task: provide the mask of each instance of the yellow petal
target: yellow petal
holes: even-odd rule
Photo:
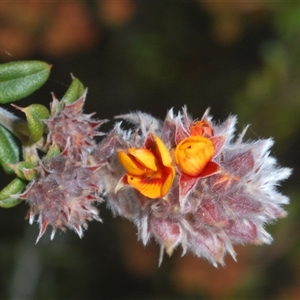
[[[172,159],[168,150],[165,145],[159,137],[155,136],[155,140],[159,154],[160,154],[161,159],[164,166],[171,166],[172,164]]]
[[[172,167],[168,168],[168,170],[169,173],[166,178],[162,185],[161,190],[161,197],[163,197],[167,194],[171,187],[175,176],[175,169]]]
[[[137,176],[127,175],[127,179],[128,183],[129,184],[137,190],[143,195],[149,198],[153,199],[160,198],[161,196],[161,188],[162,184],[160,179],[154,178],[152,178],[154,179]]]
[[[139,163],[148,169],[152,170],[153,171],[157,171],[156,159],[154,155],[150,150],[143,148],[130,148],[126,150],[128,151],[128,153],[135,157]]]
[[[175,150],[175,160],[181,172],[185,173],[186,175],[194,177],[200,175],[203,170],[207,164],[212,158],[214,154],[214,149],[215,151],[214,145],[212,141],[204,137],[200,136],[192,136],[185,139],[180,142],[177,146]]]
[[[118,152],[118,159],[119,161],[126,171],[128,173],[132,175],[139,176],[144,174],[145,172],[144,168],[142,168],[136,164],[130,156],[123,151],[119,151],[121,152]]]

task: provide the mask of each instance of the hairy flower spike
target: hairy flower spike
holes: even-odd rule
[[[18,198],[26,200],[30,207],[28,215],[29,222],[32,224],[37,214],[40,230],[37,241],[41,238],[48,226],[52,227],[51,239],[53,238],[57,229],[64,230],[68,228],[74,230],[81,238],[83,234],[83,230],[87,228],[88,221],[96,220],[101,222],[96,205],[102,201],[103,189],[100,178],[101,174],[99,170],[104,163],[95,158],[97,145],[94,136],[103,135],[97,128],[107,120],[96,120],[92,118],[93,114],[87,115],[83,113],[83,106],[85,101],[86,91],[79,99],[71,104],[60,102],[54,97],[51,106],[51,114],[50,118],[44,121],[48,127],[48,132],[46,149],[47,153],[43,157],[35,162],[33,171],[22,168],[18,175],[23,175],[26,179],[31,180],[26,189],[21,195],[17,195]],[[26,162],[19,167],[27,167],[28,163]]]
[[[273,141],[269,139],[252,142],[243,142],[244,130],[235,140],[234,135],[236,117],[230,116],[225,122],[218,124],[213,122],[208,110],[199,121],[193,122],[185,108],[176,115],[170,109],[164,123],[144,113],[137,113],[119,116],[134,125],[134,130],[123,131],[118,124],[118,134],[110,135],[101,142],[100,146],[105,149],[118,143],[120,151],[116,153],[98,149],[99,161],[106,161],[106,166],[100,170],[103,185],[106,192],[108,205],[116,215],[124,216],[133,222],[137,227],[139,239],[146,245],[152,236],[170,256],[176,247],[181,246],[184,254],[189,251],[210,261],[213,265],[224,264],[224,258],[227,252],[235,259],[234,244],[241,243],[259,244],[272,242],[272,238],[264,229],[265,224],[287,215],[281,205],[288,204],[288,198],[280,194],[276,188],[279,182],[289,177],[291,169],[278,167],[275,158],[271,157],[269,151]],[[168,184],[168,194],[162,199],[161,189],[155,190],[155,202],[143,191],[142,182],[152,183],[159,178],[160,188],[165,178],[172,178]],[[173,152],[176,163],[174,175],[170,157]],[[162,137],[164,147],[160,149],[157,136]],[[168,170],[169,177],[161,177],[163,170]],[[137,185],[130,184],[131,177],[138,181]],[[167,156],[167,164],[162,158]],[[124,167],[127,173],[124,177]]]
[[[99,193],[98,181],[99,183],[99,176],[97,172],[97,166],[88,166],[79,161],[74,161],[74,157],[67,155],[71,152],[67,149],[60,154],[54,157],[44,160],[40,168],[39,176],[30,184],[25,192],[17,197],[27,201],[30,207],[28,218],[32,224],[35,215],[39,215],[38,220],[40,231],[37,241],[42,237],[48,225],[52,226],[53,231],[51,236],[53,239],[56,229],[66,230],[66,228],[73,229],[81,238],[83,234],[83,229],[87,228],[87,221],[95,220],[100,221],[95,203],[103,201],[98,195]]]
[[[19,177],[31,180],[24,193],[15,197],[26,200],[30,207],[28,215],[29,222],[33,223],[37,214],[40,230],[37,241],[41,238],[48,226],[52,227],[51,240],[57,229],[73,229],[81,238],[89,220],[100,220],[95,204],[102,202],[102,196],[107,197],[107,203],[115,215],[120,215],[129,219],[137,226],[139,239],[146,245],[152,236],[161,246],[160,264],[162,260],[164,249],[170,256],[176,247],[181,246],[184,254],[188,251],[206,259],[214,265],[224,264],[224,257],[228,252],[235,260],[234,244],[243,243],[257,244],[269,243],[273,240],[264,228],[265,224],[287,215],[282,206],[288,203],[289,199],[278,192],[276,186],[291,174],[291,169],[278,167],[275,158],[271,157],[269,150],[274,142],[270,139],[247,142],[243,141],[246,128],[235,140],[234,133],[237,118],[232,116],[219,125],[213,122],[208,109],[200,120],[193,121],[187,112],[186,106],[176,115],[171,109],[163,122],[154,118],[148,114],[138,112],[117,117],[133,124],[133,130],[123,130],[120,123],[97,145],[94,137],[102,134],[96,130],[104,121],[93,120],[92,115],[83,114],[86,92],[78,100],[70,104],[53,99],[50,118],[44,121],[48,127],[47,154],[32,166],[25,162],[13,166]]]

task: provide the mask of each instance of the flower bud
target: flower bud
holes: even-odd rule
[[[195,177],[199,176],[204,169],[207,164],[212,158],[214,154],[214,150],[215,150],[213,142],[207,138],[200,136],[191,136],[181,141],[177,146],[175,150],[175,159],[177,164],[180,171],[188,176]]]
[[[199,136],[203,136],[209,138],[213,136],[214,134],[214,132],[212,128],[208,122],[204,120],[200,120],[202,121],[197,121],[192,123],[189,128],[190,132],[191,135],[194,136],[198,135]]]

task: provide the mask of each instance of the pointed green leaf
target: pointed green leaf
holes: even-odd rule
[[[0,207],[5,208],[10,208],[15,206],[19,204],[19,203],[23,201],[21,199],[13,198],[11,196],[19,193],[22,191],[26,184],[21,180],[18,178],[16,178],[5,187],[0,191]]]
[[[29,95],[39,88],[45,83],[48,78],[50,73],[51,65],[44,62],[38,61],[15,61],[17,62],[12,62],[0,64],[0,103],[8,103],[16,101],[25,97]]]
[[[7,199],[0,200],[0,207],[5,208],[11,208],[15,206],[16,206],[22,202],[22,200],[17,198],[5,198]]]
[[[20,150],[12,134],[6,129],[2,126],[0,124],[0,163],[4,171],[9,174],[13,173],[13,170],[5,164],[11,164],[15,163],[20,160],[19,159],[20,155]]]
[[[72,82],[62,99],[62,103],[63,102],[67,104],[70,104],[74,102],[80,98],[84,92],[85,91],[85,87],[84,86],[79,79],[78,79],[71,74],[72,78]]]
[[[26,115],[29,114],[33,115],[39,119],[41,120],[46,119],[48,119],[50,115],[49,110],[44,106],[40,104],[33,104],[23,109],[23,111]]]
[[[42,136],[44,131],[45,125],[41,120],[48,119],[50,115],[48,110],[45,106],[38,104],[33,104],[21,110],[26,114],[26,118],[28,123],[29,134],[30,132],[29,138],[32,143],[37,142]]]
[[[42,136],[46,127],[46,125],[41,121],[49,118],[50,114],[48,110],[45,106],[38,104],[32,104],[25,108],[18,106],[14,104],[10,104],[21,111],[25,113],[27,121],[27,126],[29,138],[30,142],[34,143],[38,141]]]

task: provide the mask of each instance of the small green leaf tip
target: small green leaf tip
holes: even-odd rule
[[[34,143],[38,141],[39,141],[43,134],[44,128],[44,124],[34,115],[30,114],[26,114],[27,122],[28,122],[29,134],[30,132],[29,138],[30,142]]]
[[[38,141],[42,136],[46,127],[46,125],[41,121],[49,118],[50,114],[48,110],[45,106],[38,104],[32,104],[25,108],[20,107],[14,104],[11,105],[25,113],[28,125],[29,134],[29,138],[30,142],[34,143]]]
[[[45,161],[46,160],[50,159],[60,154],[61,152],[59,146],[55,143],[53,143],[50,147],[45,157]]]
[[[27,116],[27,114],[31,114],[35,116],[36,117],[41,120],[48,119],[50,115],[49,110],[44,106],[40,104],[32,104],[27,107],[23,109],[24,112]]]
[[[31,94],[38,89],[45,83],[48,78],[50,73],[51,65],[41,61],[15,61],[17,62],[12,62],[0,64],[0,102],[1,104],[13,102],[23,98]]]
[[[12,174],[14,171],[6,164],[12,164],[16,163],[19,159],[20,155],[20,150],[12,134],[6,129],[0,125],[0,163],[3,169],[7,174]]]
[[[29,140],[34,143],[38,141],[39,141],[43,134],[46,127],[46,125],[41,121],[49,118],[50,114],[48,110],[45,106],[38,104],[33,104],[23,109],[23,111],[26,115],[30,135],[29,136]]]
[[[5,187],[0,191],[0,207],[5,208],[10,208],[15,206],[19,204],[23,200],[16,198],[10,196],[17,194],[21,192],[25,186],[25,184],[21,179],[17,178],[16,178],[12,181]]]
[[[62,103],[63,102],[67,104],[71,104],[80,98],[83,94],[85,90],[85,88],[81,81],[77,78],[72,75],[74,74],[71,74],[72,80],[72,82],[62,99]]]

